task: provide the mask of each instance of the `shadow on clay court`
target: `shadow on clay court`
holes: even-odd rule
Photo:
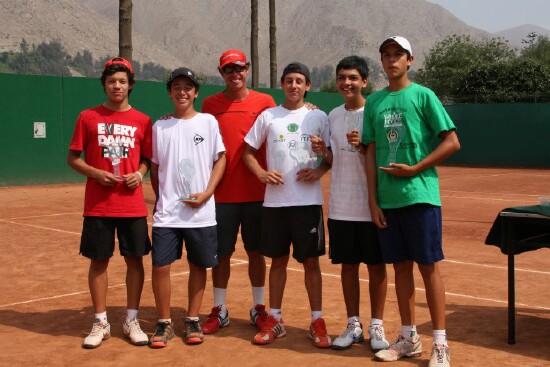
[[[498,350],[510,353],[543,360],[550,360],[550,350],[547,346],[548,334],[550,327],[550,311],[545,310],[516,307],[516,345],[507,344],[508,331],[507,306],[495,307],[448,304],[446,322],[449,341],[469,344],[484,348]],[[431,335],[432,326],[430,321],[418,325],[419,334]],[[427,303],[417,303],[417,306],[427,308]]]

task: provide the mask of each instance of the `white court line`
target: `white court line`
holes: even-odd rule
[[[62,233],[75,234],[81,235],[81,232],[76,232],[61,230],[49,227],[35,225],[24,223],[20,223],[9,220],[0,219],[0,222],[3,222],[13,224],[30,227],[40,229],[53,231]]]
[[[505,199],[501,198],[481,197],[462,196],[458,196],[441,194],[440,195],[441,198],[446,198],[465,199],[485,200],[495,201],[506,202],[516,202],[519,200],[517,199]]]
[[[55,216],[74,215],[82,215],[82,212],[71,212],[69,213],[65,213],[47,214],[39,215],[20,217],[15,217],[7,219],[8,220],[28,219],[31,218],[51,217]]]
[[[24,301],[16,302],[8,304],[0,305],[0,308],[8,307],[38,302],[40,301],[49,300],[83,294],[89,292],[87,289],[86,291],[82,291],[46,297]],[[490,298],[474,296],[459,293],[445,292],[446,296],[450,296],[490,302],[501,304],[507,304],[507,301]],[[541,310],[549,311],[550,307],[537,306],[516,302],[516,307],[522,307]],[[243,265],[248,264],[248,261],[239,259],[232,259],[233,264],[230,265]],[[322,272],[321,274],[326,277],[340,278],[340,274],[335,274]],[[287,270],[303,273],[305,271],[299,268],[287,267]],[[169,276],[173,277],[190,274],[187,270],[186,272],[174,273]],[[108,287],[109,289],[122,287],[126,285],[123,283],[114,285]],[[425,292],[424,288],[415,287],[416,291]],[[368,279],[359,278],[361,282],[369,282]],[[391,288],[396,286],[392,283],[387,283]],[[150,277],[149,279],[145,279],[145,281],[150,281]],[[269,267],[271,265],[265,264]]]
[[[454,260],[451,260],[445,259],[444,262],[455,263],[455,264],[466,265],[475,266],[505,270],[507,271],[509,267],[505,266],[491,265],[485,264],[466,262]],[[550,275],[550,272],[544,271],[533,270],[529,269],[515,268],[516,273],[517,272],[522,272],[529,273],[546,275]]]
[[[447,192],[456,193],[477,194],[483,195],[487,195],[488,193],[486,192],[473,191],[455,190],[443,190],[443,189],[440,191],[444,192],[449,193]],[[494,192],[489,193],[491,194],[501,195],[514,196],[526,196],[539,198],[540,194],[520,194],[512,193],[500,192],[498,193]]]
[[[43,297],[29,300],[16,302],[13,303],[0,305],[0,308],[32,303],[49,300],[77,295],[85,294],[89,293],[89,289],[81,291],[52,296],[47,297]],[[170,277],[175,277],[189,274],[189,271],[184,271],[186,272],[171,273]],[[120,288],[125,286],[125,283],[121,283],[117,284],[108,286],[108,289]],[[234,260],[230,260],[235,263],[234,265],[239,265],[246,264],[249,262],[242,260]],[[143,280],[146,282],[151,281],[150,277]]]

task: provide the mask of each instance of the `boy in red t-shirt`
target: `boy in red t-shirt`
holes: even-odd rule
[[[151,118],[129,106],[128,97],[135,82],[132,64],[119,56],[107,61],[100,79],[108,100],[101,105],[82,111],[77,119],[67,158],[68,165],[77,172],[87,177],[85,192],[84,217],[80,253],[90,259],[88,280],[95,316],[91,333],[84,340],[82,347],[87,348],[97,348],[104,339],[110,338],[110,325],[107,319],[106,300],[108,285],[107,267],[114,252],[115,231],[119,242],[119,250],[127,265],[126,281],[127,291],[127,316],[123,326],[124,333],[134,345],[148,345],[148,337],[140,328],[137,316],[144,279],[143,256],[149,253],[151,246],[148,235],[147,212],[141,184],[143,177],[148,171],[151,154]]]

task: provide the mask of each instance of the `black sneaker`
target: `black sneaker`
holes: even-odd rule
[[[174,337],[174,331],[173,326],[171,322],[157,322],[157,326],[154,334],[150,340],[150,348],[161,348],[166,347],[168,341]]]
[[[185,318],[185,326],[183,334],[184,343],[193,345],[194,344],[201,344],[204,340],[204,335],[199,320],[193,320]]]

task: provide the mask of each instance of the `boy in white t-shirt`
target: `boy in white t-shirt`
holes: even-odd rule
[[[152,229],[153,247],[152,255],[153,265],[152,283],[159,318],[155,332],[150,341],[151,348],[163,348],[174,335],[170,311],[170,296],[171,292],[170,269],[173,262],[181,258],[184,240],[190,271],[188,285],[188,309],[183,336],[184,341],[188,344],[200,344],[204,338],[199,319],[199,312],[206,283],[206,269],[217,265],[217,233],[213,193],[223,174],[226,162],[225,151],[217,122],[213,116],[195,111],[193,103],[197,97],[200,86],[193,71],[186,68],[178,68],[170,74],[167,84],[167,88],[174,105],[175,111],[170,119],[157,121],[153,127],[153,154],[151,166],[151,181],[156,197],[156,203]]]
[[[365,165],[365,148],[359,144],[362,129],[363,113],[366,100],[362,93],[368,82],[368,66],[365,59],[355,56],[348,56],[340,61],[336,68],[336,85],[339,92],[345,100],[344,104],[332,110],[329,115],[330,143],[333,157],[328,216],[329,244],[329,254],[333,264],[341,264],[341,279],[348,320],[347,329],[332,343],[332,348],[340,350],[351,348],[352,344],[364,341],[363,328],[359,316],[360,294],[359,269],[361,263],[366,263],[369,275],[369,288],[371,319],[368,329],[371,347],[374,352],[387,348],[389,344],[386,340],[382,321],[387,288],[386,268],[381,253],[376,226],[372,222],[368,201],[368,193]],[[326,149],[321,142],[320,153]]]
[[[328,169],[324,159],[314,153],[312,145],[321,138],[328,141],[328,130],[326,114],[319,110],[309,110],[305,105],[304,98],[311,86],[310,73],[305,65],[296,62],[290,64],[284,69],[281,79],[281,86],[285,94],[285,101],[283,105],[265,110],[258,118],[244,139],[248,146],[243,154],[243,160],[250,170],[267,186],[263,206],[260,251],[263,255],[272,258],[269,280],[269,315],[260,332],[254,337],[253,342],[260,345],[272,343],[276,337],[283,337],[286,333],[281,312],[282,299],[286,282],[286,270],[289,259],[291,243],[293,247],[293,257],[304,266],[305,282],[312,314],[309,336],[317,348],[328,348],[331,344],[322,315],[322,280],[318,257],[325,254],[324,231],[322,211],[323,198],[319,179]],[[267,170],[262,168],[255,156],[256,152],[265,142],[267,150]]]

